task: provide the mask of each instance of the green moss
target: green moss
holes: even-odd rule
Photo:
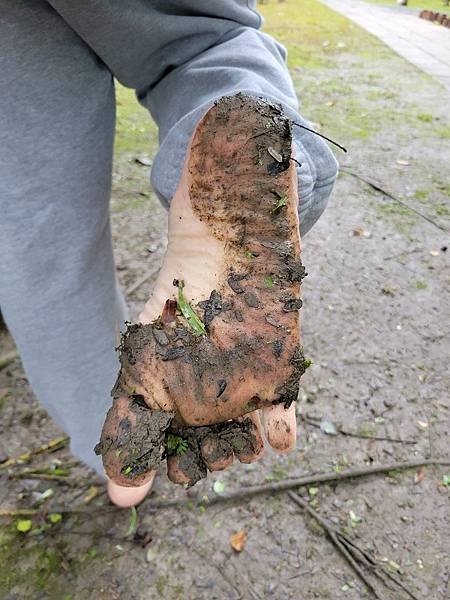
[[[44,590],[48,587],[57,595],[62,596],[63,590],[56,576],[61,572],[61,557],[57,551],[40,543],[34,543],[30,540],[24,543],[22,534],[14,534],[11,526],[0,529],[0,597],[3,592],[8,593],[15,588],[20,586],[21,593],[28,591],[23,597],[34,597],[33,589]]]
[[[428,197],[428,191],[424,190],[416,190],[414,194],[414,198],[415,198],[422,201],[426,200]]]
[[[435,127],[433,131],[433,132],[436,136],[441,138],[444,139],[449,139],[450,137],[450,126],[446,126],[442,127]]]
[[[376,434],[376,426],[372,423],[361,423],[358,427],[356,431],[358,435],[365,437],[374,437]]]
[[[447,206],[443,204],[439,204],[435,209],[436,214],[440,216],[446,216],[450,215],[450,212]]]
[[[167,576],[160,575],[156,580],[155,585],[158,595],[162,598],[166,597],[164,592],[167,584]]]
[[[427,123],[432,122],[434,119],[433,115],[432,115],[428,113],[421,113],[417,115],[417,119],[420,121]]]

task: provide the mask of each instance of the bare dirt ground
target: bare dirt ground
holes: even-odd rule
[[[354,600],[373,597],[314,519],[299,508],[286,493],[273,493],[207,506],[207,499],[250,485],[328,471],[340,472],[354,467],[448,455],[450,422],[448,357],[449,299],[449,207],[450,119],[445,89],[356,27],[313,1],[264,4],[267,31],[279,37],[290,49],[289,64],[303,105],[302,112],[324,132],[348,147],[348,154],[338,154],[342,169],[327,211],[303,242],[303,258],[309,274],[304,283],[303,334],[305,352],[314,362],[303,379],[298,408],[298,447],[289,457],[268,453],[257,465],[238,465],[197,485],[189,493],[170,484],[163,473],[157,480],[153,496],[138,508],[137,532],[129,512],[109,506],[101,481],[85,468],[74,463],[67,449],[35,456],[31,462],[1,470],[0,511],[32,510],[32,516],[0,513],[0,599],[183,599],[342,598]],[[297,491],[321,515],[343,531],[410,588],[415,598],[443,600],[449,597],[450,555],[449,466],[399,471],[333,483],[304,486]],[[134,160],[155,152],[157,132],[126,90],[119,90],[119,113],[112,214],[118,272],[134,315],[149,293],[165,246],[166,214],[148,187],[148,167]],[[0,462],[37,447],[61,435],[34,399],[18,359],[0,371]],[[398,600],[412,597],[391,582],[391,589],[378,582],[379,598]],[[230,535],[241,530],[248,536],[241,553],[230,548]],[[33,467],[57,479],[24,478],[23,469]],[[153,510],[150,503],[177,498],[182,506]],[[394,200],[347,172],[372,180],[401,201]],[[14,348],[10,337],[1,333],[2,354]],[[17,532],[18,522],[32,520],[29,532]]]

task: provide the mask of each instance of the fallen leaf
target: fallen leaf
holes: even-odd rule
[[[230,540],[230,544],[233,549],[238,552],[240,552],[244,549],[247,539],[247,535],[244,530],[240,530],[240,531],[235,533],[231,535]]]
[[[19,532],[26,533],[31,530],[32,526],[32,521],[28,519],[22,519],[16,522],[16,528]]]
[[[396,163],[403,166],[409,166],[410,164],[410,162],[406,160],[401,159],[397,159],[399,160],[396,160]]]
[[[350,518],[353,524],[354,523],[358,523],[362,521],[362,518],[358,516],[353,512],[355,511],[350,510],[349,513]]]
[[[424,466],[421,466],[417,471],[414,477],[414,484],[419,484],[424,478],[425,474],[425,470]]]
[[[98,494],[98,488],[94,485],[93,484],[88,490],[86,494],[83,499],[84,504],[89,504]]]
[[[428,423],[424,421],[418,420],[417,423],[417,425],[423,429],[426,429],[428,427]]]
[[[151,562],[157,558],[159,554],[159,552],[156,548],[152,547],[150,547],[147,552],[146,555],[146,560],[147,562]]]
[[[55,524],[59,523],[62,519],[62,515],[59,513],[51,513],[48,517],[51,523]]]
[[[335,424],[329,420],[323,419],[320,424],[320,428],[325,434],[330,435],[337,435],[337,430]]]
[[[219,481],[215,481],[213,487],[213,491],[218,495],[222,494],[225,490],[225,485],[222,481],[218,480]]]
[[[274,149],[274,148],[269,146],[267,149],[268,153],[278,162],[281,163],[283,162],[283,158],[281,154]]]
[[[144,166],[152,166],[153,161],[146,155],[135,156],[135,162]]]
[[[51,488],[49,488],[42,492],[40,496],[39,501],[42,501],[47,499],[54,495],[54,490]]]
[[[135,532],[136,532],[138,520],[138,514],[136,508],[133,506],[132,508],[131,506],[129,525],[128,529],[125,535],[126,538],[130,538],[134,537]]]
[[[388,564],[392,569],[396,571],[400,571],[400,565],[399,565],[394,561],[389,559]]]
[[[395,295],[394,291],[389,287],[387,286],[383,286],[382,289],[382,293],[386,295],[388,295],[394,297]]]
[[[371,232],[362,228],[358,227],[360,228],[355,228],[353,231],[353,235],[356,236],[360,236],[368,238],[372,237],[371,236]]]
[[[326,106],[331,107],[335,105],[337,103],[333,100],[329,101],[328,100],[325,104]]]

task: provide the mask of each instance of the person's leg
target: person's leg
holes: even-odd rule
[[[160,198],[169,205],[177,189],[189,139],[197,123],[214,101],[226,95],[242,92],[280,103],[288,116],[297,122],[308,125],[297,112],[297,101],[285,63],[284,49],[271,38],[259,32],[260,18],[254,10],[254,2],[241,0],[216,0],[206,3],[202,0],[153,2],[137,0],[129,5],[117,0],[94,3],[90,0],[81,0],[75,4],[69,0],[48,0],[70,25],[95,51],[121,82],[136,89],[141,102],[150,109],[160,129],[161,147],[153,165],[152,182]],[[298,168],[300,231],[306,233],[324,210],[337,173],[337,164],[331,152],[321,139],[299,128],[295,129],[294,150],[296,160],[302,164]],[[289,450],[295,440],[295,416],[292,405],[290,411],[283,411],[281,403],[271,414],[266,413],[266,430],[270,444],[279,450]],[[190,246],[191,255],[195,248],[201,260],[203,239]],[[179,256],[180,264],[185,260],[186,250],[185,246]],[[177,190],[183,195],[183,185]],[[171,217],[177,212],[171,209]]]
[[[167,0],[163,2],[108,0],[96,4],[89,0],[48,0],[52,5],[94,50],[122,83],[137,90],[138,98],[151,112],[159,127],[161,145],[152,168],[152,183],[161,200],[168,205],[174,196],[179,181],[188,143],[196,125],[209,107],[220,97],[241,91],[281,103],[288,117],[304,125],[309,125],[299,114],[297,98],[285,63],[286,51],[280,44],[260,31],[261,16],[255,11],[255,0]],[[337,174],[337,162],[326,144],[317,136],[299,128],[294,128],[294,143],[297,160],[303,165],[298,168],[300,226],[302,236],[313,226],[325,208]]]
[[[4,0],[0,23],[0,120],[2,124],[0,131],[0,302],[3,315],[19,349],[28,378],[39,400],[59,425],[70,435],[74,454],[102,474],[101,463],[92,450],[98,440],[105,413],[110,404],[110,390],[117,374],[116,329],[125,316],[125,307],[117,288],[113,261],[108,210],[114,125],[114,91],[111,73],[88,47],[45,1]]]

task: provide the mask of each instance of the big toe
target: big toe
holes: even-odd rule
[[[112,480],[108,480],[107,485],[108,496],[115,505],[121,508],[126,508],[135,506],[141,502],[147,495],[151,491],[156,473],[156,471],[148,474],[149,478],[147,482],[138,487],[126,487],[116,484]]]

